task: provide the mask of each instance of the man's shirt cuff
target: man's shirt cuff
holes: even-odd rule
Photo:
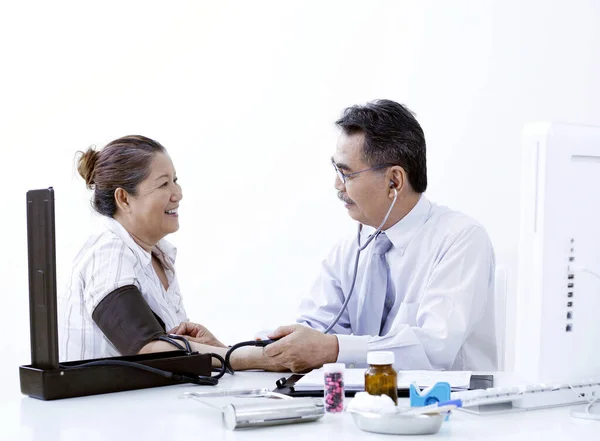
[[[342,335],[336,334],[338,341],[339,350],[338,355],[337,362],[345,364],[347,368],[365,367],[367,358],[369,336]]]

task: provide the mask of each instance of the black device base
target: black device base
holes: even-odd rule
[[[42,369],[27,365],[19,367],[21,391],[25,395],[44,400],[52,400],[155,387],[182,383],[162,377],[153,373],[126,366],[82,366],[83,364],[94,361],[117,360],[133,362],[168,371],[191,375],[211,376],[212,368],[212,358],[210,354],[188,353],[181,351],[168,352],[68,362],[61,363],[58,369]]]

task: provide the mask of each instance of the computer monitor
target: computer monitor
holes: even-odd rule
[[[600,127],[547,123],[526,125],[523,136],[523,154],[521,216],[517,294],[517,322],[515,348],[515,371],[526,380],[540,382],[575,382],[600,377]]]

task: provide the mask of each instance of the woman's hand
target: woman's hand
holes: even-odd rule
[[[176,327],[169,331],[170,334],[174,334],[184,336],[190,341],[202,344],[218,347],[226,348],[227,346],[222,343],[205,327],[199,324],[188,322],[182,322]]]

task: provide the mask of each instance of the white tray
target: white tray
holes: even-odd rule
[[[400,414],[381,414],[366,412],[352,411],[353,418],[357,426],[362,430],[370,432],[386,434],[411,435],[424,434],[433,434],[438,432],[444,420],[446,414],[430,415],[418,415],[408,416]]]

